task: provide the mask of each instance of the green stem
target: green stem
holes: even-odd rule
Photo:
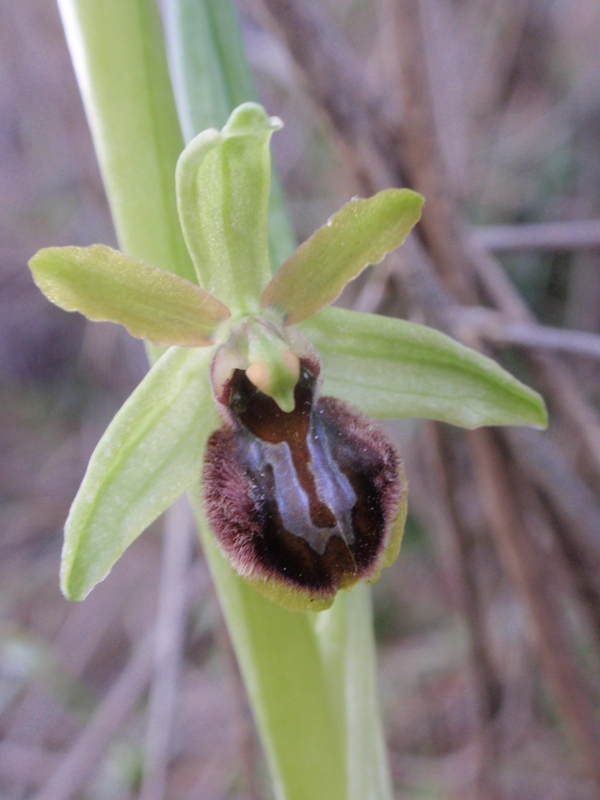
[[[330,684],[330,691],[338,694],[337,703],[344,708],[348,796],[348,800],[391,800],[393,793],[388,765],[387,750],[382,730],[377,689],[376,656],[372,617],[371,589],[361,584],[350,593],[340,593],[331,609],[318,615],[315,626]]]
[[[200,503],[192,496],[196,518],[200,523],[201,539],[245,684],[253,709],[278,799],[283,800],[348,800],[343,709],[330,689],[331,674],[324,665],[314,627],[315,614],[288,612],[256,592],[234,574],[218,549],[203,519]]]

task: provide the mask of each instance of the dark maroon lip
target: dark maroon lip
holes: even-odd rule
[[[317,397],[318,367],[303,358],[299,379],[294,392],[295,408],[287,414],[274,401],[254,387],[242,369],[234,370],[221,395],[226,402],[226,424],[209,439],[204,468],[204,497],[209,521],[225,554],[241,575],[282,582],[288,587],[321,597],[334,594],[342,586],[370,576],[378,568],[401,497],[398,456],[381,428],[343,402],[329,397]]]

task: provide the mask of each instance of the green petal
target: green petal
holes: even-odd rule
[[[95,585],[106,577],[115,562],[140,533],[199,477],[207,437],[218,425],[208,379],[208,371],[213,349],[181,350],[173,347],[158,361],[116,416],[96,448],[67,520],[61,567],[61,588],[67,599],[82,600]]]
[[[339,397],[356,405],[368,415],[378,418],[401,418],[412,417],[436,419],[469,429],[487,425],[526,425],[538,428],[547,427],[547,416],[543,400],[538,394],[517,380],[490,359],[460,344],[431,328],[397,319],[330,308],[298,326],[299,330],[311,340],[321,357],[324,378],[323,393]]]
[[[400,245],[420,217],[423,200],[421,195],[406,189],[388,189],[368,199],[354,199],[345,205],[295,251],[277,272],[265,290],[261,299],[263,307],[273,306],[284,315],[286,324],[295,324],[314,314],[337,298],[346,284],[360,273],[367,265],[378,263],[386,254]]]
[[[158,345],[178,345],[182,347],[208,346],[219,323],[230,316],[228,309],[209,293],[181,278],[125,256],[119,252],[103,245],[93,245],[85,248],[74,247],[48,248],[41,250],[28,262],[35,282],[48,299],[67,311],[79,311],[92,320],[107,320],[123,324],[133,336],[146,338]]]
[[[259,310],[259,297],[270,276],[267,227],[270,169],[269,141],[273,132],[282,126],[278,118],[269,118],[262,107],[254,103],[246,103],[236,109],[221,132],[211,129],[201,132],[184,150],[178,162],[176,174],[178,208],[185,239],[201,285],[224,302],[235,312],[255,312]]]

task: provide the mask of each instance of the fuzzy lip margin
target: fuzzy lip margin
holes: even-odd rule
[[[209,522],[222,551],[238,574],[260,592],[289,610],[321,610],[331,605],[338,590],[351,588],[360,581],[373,582],[378,579],[382,568],[392,563],[398,553],[406,514],[406,486],[398,455],[383,428],[336,398],[316,397],[316,379],[311,385],[309,398],[299,382],[296,392],[296,410],[289,414],[279,411],[274,402],[250,386],[242,370],[237,370],[225,395],[236,400],[223,414],[224,425],[212,434],[207,445],[203,473],[203,496]],[[305,418],[302,435],[317,428],[334,455],[336,468],[351,476],[353,487],[359,489],[358,501],[351,511],[356,543],[349,545],[340,535],[331,535],[322,554],[315,552],[304,538],[286,530],[282,523],[277,492],[285,486],[286,493],[297,491],[289,476],[280,476],[280,489],[276,488],[268,470],[253,469],[246,454],[249,448],[259,448],[268,462],[269,449],[282,434],[272,430],[273,420],[289,430],[283,432],[293,439],[303,414],[317,425],[307,427]],[[240,382],[245,384],[241,392],[253,392],[253,411],[261,416],[251,433],[241,421],[242,416],[252,425],[243,402],[240,407]]]

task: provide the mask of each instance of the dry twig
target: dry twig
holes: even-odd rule
[[[558,351],[600,359],[600,335],[581,331],[569,330],[527,322],[518,322],[507,319],[500,313],[479,306],[474,308],[457,308],[455,331],[459,338],[466,340],[473,337],[480,337],[490,343],[500,345],[517,345],[525,348]]]
[[[431,480],[430,493],[439,496],[438,514],[443,527],[461,579],[462,596],[461,609],[471,631],[471,653],[475,676],[475,687],[478,709],[477,725],[475,737],[479,744],[477,776],[474,782],[478,785],[478,794],[481,798],[494,796],[491,784],[495,752],[490,723],[498,711],[501,701],[501,685],[489,656],[485,626],[485,611],[478,580],[477,561],[475,557],[476,539],[461,513],[460,505],[457,501],[457,484],[460,480],[456,469],[452,472],[448,470],[443,446],[451,447],[450,442],[443,442],[443,433],[438,425],[430,423],[426,426],[423,444],[425,461]]]
[[[521,517],[516,499],[519,495],[519,485],[527,479],[514,468],[507,472],[503,456],[490,431],[480,429],[469,433],[469,438],[482,498],[486,506],[498,550],[507,571],[527,603],[529,622],[534,647],[548,676],[575,735],[589,774],[598,784],[600,798],[600,727],[595,715],[593,697],[588,688],[587,680],[573,656],[573,647],[560,603],[560,596],[555,582],[556,568],[553,557],[530,528],[526,518]]]
[[[576,250],[600,248],[600,220],[580,220],[578,221],[507,225],[479,226],[470,231],[474,242],[487,250],[498,252],[520,250]]]
[[[128,664],[113,685],[89,724],[53,773],[45,786],[36,796],[36,800],[68,800],[73,797],[95,769],[106,747],[120,727],[124,724],[149,681],[152,667],[152,636],[151,632],[145,636]]]
[[[60,763],[44,788],[36,796],[35,800],[70,800],[94,771],[107,746],[119,729],[123,726],[151,679],[154,657],[154,631],[150,631],[142,638],[134,654],[107,694],[86,728]],[[203,569],[200,577],[192,570],[193,575],[188,574],[186,581],[186,608],[192,607],[209,583],[208,573]]]
[[[166,513],[165,522],[162,569],[157,619],[155,628],[153,673],[148,704],[148,717],[144,755],[144,773],[139,800],[161,800],[166,797],[167,776],[169,760],[169,748],[177,695],[178,680],[181,666],[186,613],[189,607],[187,599],[188,588],[186,578],[193,544],[192,523],[186,497],[182,496]]]

